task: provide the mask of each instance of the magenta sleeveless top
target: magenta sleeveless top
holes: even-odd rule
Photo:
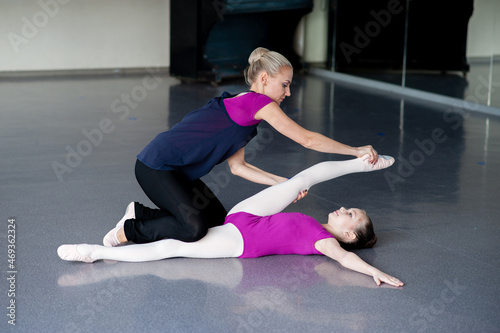
[[[226,216],[225,223],[230,223],[236,226],[242,235],[244,243],[244,249],[240,258],[252,258],[269,255],[278,254],[297,254],[301,255],[316,254],[323,254],[315,249],[315,245],[316,241],[327,238],[334,238],[318,221],[311,217],[300,213],[280,213],[265,217],[258,216],[244,212],[239,212]]]

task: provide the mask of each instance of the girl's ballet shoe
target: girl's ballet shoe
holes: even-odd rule
[[[67,261],[79,261],[89,263],[96,261],[95,259],[92,259],[90,255],[91,255],[95,248],[91,245],[85,244],[81,244],[82,246],[86,246],[90,247],[89,251],[87,255],[83,255],[78,252],[77,247],[81,245],[76,244],[72,244],[70,245],[62,245],[58,248],[57,253],[60,258]]]
[[[393,165],[395,161],[393,157],[385,155],[379,155],[377,162],[375,164],[371,164],[369,161],[370,157],[369,155],[365,155],[361,158],[365,164],[365,171],[374,171],[384,169],[389,167]]]

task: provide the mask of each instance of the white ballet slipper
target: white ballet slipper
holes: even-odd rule
[[[62,245],[58,248],[57,253],[60,258],[67,261],[79,261],[89,263],[96,261],[91,256],[95,249],[95,245],[81,244],[70,244],[68,245]],[[78,251],[78,246],[83,252],[87,252],[87,254],[83,254]],[[83,247],[87,247],[87,249],[83,249]]]
[[[364,162],[365,166],[365,171],[374,171],[384,169],[389,167],[393,165],[395,161],[393,157],[385,155],[379,155],[378,158],[377,163],[373,164],[369,162],[370,157],[371,156],[367,154],[359,158]]]

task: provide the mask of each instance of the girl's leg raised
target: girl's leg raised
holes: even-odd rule
[[[362,156],[364,157],[343,161],[329,161],[319,163],[299,173],[288,181],[269,187],[241,202],[231,209],[228,215],[239,212],[245,212],[260,216],[265,216],[279,213],[295,200],[299,192],[307,190],[315,184],[342,176],[350,173],[374,171],[389,167],[395,160],[391,157],[380,155],[376,165],[371,165],[368,161],[369,155]]]

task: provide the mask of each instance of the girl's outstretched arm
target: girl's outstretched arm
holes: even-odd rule
[[[377,285],[379,285],[383,282],[398,287],[405,285],[400,280],[383,272],[367,263],[355,254],[351,252],[344,250],[336,239],[332,238],[326,238],[316,242],[315,246],[318,251],[331,258],[339,262],[344,267],[367,275],[372,276]]]

